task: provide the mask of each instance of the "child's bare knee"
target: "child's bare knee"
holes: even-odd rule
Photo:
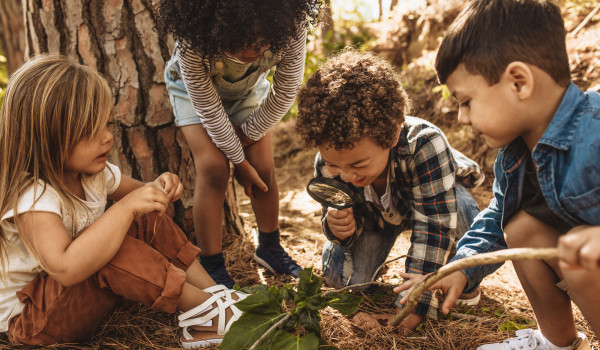
[[[195,165],[196,181],[200,181],[210,185],[212,188],[225,189],[229,180],[230,176],[230,172],[229,165],[225,162],[220,159],[215,160],[209,160],[201,162],[197,162]]]
[[[511,218],[505,226],[504,231],[505,239],[506,243],[509,248],[518,248],[531,246],[531,241],[532,237],[535,233],[531,232],[532,217],[521,209]]]
[[[536,247],[555,247],[558,239],[561,233],[523,210],[520,210],[509,220],[504,229],[505,240],[509,248]]]

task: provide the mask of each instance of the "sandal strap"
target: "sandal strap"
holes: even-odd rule
[[[249,295],[243,292],[230,289],[223,285],[216,285],[204,289],[203,291],[204,291],[211,294],[216,295],[218,294],[223,296],[226,298],[231,298],[234,294],[238,297],[238,301],[244,299]]]
[[[211,294],[215,294],[223,291],[228,290],[230,289],[223,285],[216,285],[203,289],[203,291],[208,293]]]
[[[233,305],[240,300],[245,299],[248,295],[244,293],[222,288],[215,288],[211,290],[214,294],[204,302],[198,306],[179,315],[179,326],[183,328],[183,334],[185,338],[189,340],[194,338],[187,329],[191,326],[205,325],[206,326],[212,326],[212,322],[215,316],[218,316],[217,334],[224,335],[229,329],[232,324],[242,315],[242,311]],[[228,307],[232,311],[232,315],[226,325],[226,311]],[[233,294],[238,295],[238,299],[233,299]],[[214,286],[204,290],[210,293],[209,289],[216,287]],[[216,303],[216,307],[211,306]]]

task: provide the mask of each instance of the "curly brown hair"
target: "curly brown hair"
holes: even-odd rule
[[[328,60],[312,75],[301,89],[298,96],[298,114],[294,127],[307,147],[317,147],[325,143],[337,150],[352,149],[357,142],[365,137],[369,137],[380,146],[384,148],[391,148],[395,140],[398,125],[404,121],[404,116],[410,109],[406,93],[395,74],[393,66],[385,60],[371,53],[357,51],[353,49],[346,49],[340,54]]]
[[[270,51],[277,52],[285,48],[291,40],[298,37],[307,22],[316,23],[321,5],[321,0],[161,0],[156,10],[157,31],[162,35],[173,34],[174,39],[179,43],[179,49],[185,51],[189,49],[200,54],[205,58],[209,58],[228,52],[234,52],[246,48],[259,48],[270,44]]]

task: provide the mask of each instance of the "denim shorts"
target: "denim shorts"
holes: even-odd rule
[[[177,56],[173,56],[166,66],[165,73],[165,80],[175,118],[175,125],[179,127],[197,124],[201,124],[202,120],[194,108],[191,102],[190,97],[183,81]],[[253,111],[257,109],[266,98],[271,88],[270,84],[266,78],[266,72],[258,80],[255,86],[237,99],[227,101],[222,99],[221,101],[224,109],[232,123],[239,127],[249,118]],[[221,91],[225,87],[220,87]]]

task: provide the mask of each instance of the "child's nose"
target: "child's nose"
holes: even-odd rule
[[[113,141],[113,135],[111,130],[107,127],[104,130],[102,135],[102,139],[103,143],[108,143]]]
[[[459,109],[458,114],[458,122],[462,124],[469,125],[470,125],[470,120],[466,112],[462,111],[462,109]]]
[[[340,173],[340,177],[343,181],[347,182],[351,182],[355,180],[356,176],[357,175],[353,172],[349,171],[343,171],[343,169]]]

